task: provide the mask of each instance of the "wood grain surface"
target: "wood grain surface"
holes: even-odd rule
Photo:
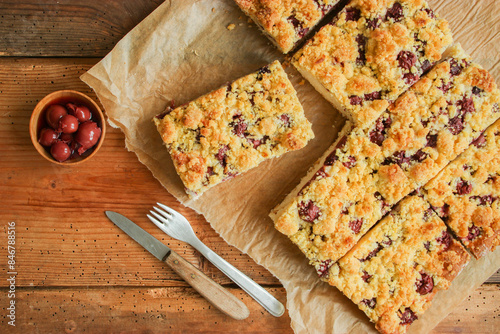
[[[92,160],[73,168],[55,166],[38,155],[31,143],[28,131],[29,117],[36,103],[47,94],[60,89],[78,90],[97,100],[91,89],[79,80],[79,76],[90,68],[109,52],[120,38],[163,2],[150,0],[62,1],[25,0],[21,1],[0,1],[0,291],[0,333],[187,333],[224,333],[231,332],[254,333],[292,333],[288,314],[275,319],[191,247],[168,237],[147,220],[145,215],[158,200],[186,215],[201,240],[225,259],[264,287],[282,302],[286,303],[285,292],[277,279],[247,256],[224,242],[203,217],[179,204],[153,177],[134,155],[124,148],[124,136],[120,131],[109,127],[102,148]],[[242,321],[234,320],[222,314],[199,295],[169,267],[155,258],[124,234],[105,217],[104,210],[115,210],[127,216],[242,300],[250,310],[250,316]],[[434,333],[494,333],[499,327],[500,272],[499,271],[466,300],[435,329]],[[7,325],[10,287],[7,247],[9,222],[15,222],[15,274],[16,327]]]

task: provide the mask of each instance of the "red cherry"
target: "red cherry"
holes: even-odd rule
[[[69,102],[71,103],[67,103],[66,106],[67,109],[69,114],[74,115],[76,108],[77,107],[76,104]]]
[[[49,147],[56,141],[58,137],[58,133],[56,133],[53,129],[49,128],[43,128],[40,133],[39,139],[39,143],[44,146]]]
[[[62,162],[66,160],[70,157],[71,153],[71,149],[70,148],[67,144],[63,142],[58,140],[51,147],[51,154],[54,159],[60,162]]]
[[[48,125],[55,130],[57,129],[59,125],[59,121],[63,116],[67,115],[67,111],[63,106],[59,105],[55,104],[57,105],[50,105],[47,110],[46,113],[46,120]]]
[[[88,121],[81,124],[78,131],[75,136],[75,140],[82,146],[78,150],[78,154],[83,154],[87,150],[93,147],[98,141],[101,135],[101,130],[94,121]]]
[[[73,140],[73,134],[66,133],[62,133],[59,138],[60,140],[69,145]]]
[[[76,132],[78,130],[78,126],[79,124],[78,119],[74,116],[68,114],[64,116],[59,120],[59,125],[58,130],[64,133],[68,133],[68,134]]]
[[[91,119],[92,115],[90,111],[86,106],[82,105],[78,105],[71,103],[65,104],[68,109],[70,114],[74,116],[78,119],[78,121],[82,123]]]

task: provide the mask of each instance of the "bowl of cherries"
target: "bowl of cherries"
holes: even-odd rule
[[[45,158],[54,163],[62,165],[76,165],[93,157],[103,143],[105,132],[105,121],[103,113],[97,104],[86,95],[76,91],[67,90],[53,92],[43,98],[35,107],[30,120],[30,134],[33,144],[38,152]]]

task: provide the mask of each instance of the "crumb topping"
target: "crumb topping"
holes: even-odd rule
[[[279,156],[287,152],[303,148],[314,135],[293,87],[279,62],[275,61],[257,72],[239,79],[223,87],[175,109],[170,109],[165,113],[154,118],[154,122],[173,160],[176,169],[188,192],[193,195],[198,195],[216,184],[242,173],[256,166],[265,159]]]
[[[313,177],[300,189],[295,190],[296,196],[281,208],[274,219],[276,228],[287,235],[307,257],[312,265],[318,269],[325,260],[334,263],[351,249],[362,236],[398,202],[414,190],[424,185],[461,153],[480,135],[482,131],[500,117],[499,107],[500,93],[493,81],[489,82],[493,89],[489,92],[470,85],[471,77],[487,78],[479,65],[472,63],[460,48],[456,46],[450,57],[440,63],[389,107],[371,126],[364,128],[357,127],[336,142],[319,164]],[[304,219],[299,208],[307,203],[307,208],[314,208],[316,213],[312,219]]]
[[[500,121],[498,121],[477,137],[469,148],[443,170],[424,187],[425,198],[427,199],[438,214],[476,258],[482,257],[489,251],[493,251],[500,243]]]
[[[337,4],[340,0],[234,0],[238,5],[246,14],[252,18],[280,49],[282,52],[287,53],[292,50],[297,43]]]
[[[423,0],[404,1],[386,0],[353,0],[340,13],[331,24],[325,26],[293,57],[293,63],[301,72],[318,81],[341,107],[341,112],[358,126],[364,127],[369,125],[394,101],[411,86],[439,60],[443,52],[452,42],[452,36],[447,22],[436,15]]]
[[[414,195],[406,198],[387,216],[365,235],[351,251],[329,268],[327,281],[338,288],[362,310],[374,322],[381,333],[405,333],[407,327],[427,310],[437,291],[447,289],[452,281],[469,261],[469,255],[461,245],[448,234],[446,226],[433,211],[425,200],[418,196]]]

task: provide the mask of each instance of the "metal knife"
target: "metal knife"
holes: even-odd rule
[[[108,218],[124,232],[141,245],[158,259],[166,263],[198,292],[219,310],[235,319],[240,320],[247,318],[249,315],[249,311],[245,304],[221,286],[208,277],[186,260],[124,216],[118,213],[111,211],[104,212]]]

